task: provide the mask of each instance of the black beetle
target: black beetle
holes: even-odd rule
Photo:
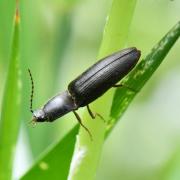
[[[139,59],[141,54],[139,50],[138,51],[135,47],[129,48],[116,52],[111,55],[104,58],[96,63],[79,76],[68,85],[68,90],[65,91],[57,95],[51,99],[41,108],[37,110],[33,111],[32,108],[32,102],[33,92],[34,86],[32,76],[30,70],[29,71],[32,83],[31,104],[30,109],[33,114],[33,122],[44,122],[46,121],[51,122],[64,115],[72,111],[75,115],[79,122],[88,132],[91,136],[91,134],[88,129],[83,125],[79,116],[75,110],[81,107],[87,106],[88,111],[91,117],[95,119],[95,115],[101,115],[97,114],[93,114],[90,109],[88,105],[96,99],[102,95],[109,89],[113,87],[123,86],[121,84],[119,85],[115,84],[119,81],[132,70],[137,63]]]

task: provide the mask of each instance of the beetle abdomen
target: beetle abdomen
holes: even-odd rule
[[[135,48],[128,48],[121,51],[115,53],[107,57],[106,57],[99,61],[79,76],[69,84],[68,89],[70,93],[74,99],[77,106],[81,107],[85,106],[93,101],[99,97],[103,94],[110,88],[123,78],[126,74],[128,74],[138,61],[140,57],[140,51]]]

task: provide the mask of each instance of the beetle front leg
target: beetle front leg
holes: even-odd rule
[[[88,104],[87,107],[88,112],[92,118],[93,119],[97,118],[95,117],[98,116],[105,122],[104,118],[98,113],[95,112],[95,113],[92,112],[89,106]]]
[[[93,140],[92,135],[88,128],[83,124],[80,117],[76,111],[73,111],[73,112],[81,126],[87,131],[89,135],[91,140]]]

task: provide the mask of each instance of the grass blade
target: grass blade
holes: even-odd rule
[[[15,147],[17,139],[19,129],[20,121],[20,97],[21,83],[19,67],[19,16],[17,11],[16,14],[14,30],[12,47],[12,51],[10,59],[9,66],[4,93],[3,101],[2,105],[0,131],[0,179],[4,179],[8,180],[11,179],[12,174],[13,156],[15,151]]]
[[[93,138],[93,143],[90,139],[86,131],[82,128],[80,128],[79,136],[78,136],[75,150],[69,175],[69,180],[83,180],[85,176],[87,180],[88,179],[94,179],[99,161],[104,141],[104,136],[106,127],[104,123],[98,116],[94,122],[87,112],[83,117],[83,121],[85,125],[89,128],[92,134]],[[103,57],[117,50],[122,49],[125,45],[128,34],[136,3],[136,0],[127,1],[123,0],[114,0],[108,17],[108,20],[105,26],[104,34],[99,54],[98,59]],[[111,94],[107,93],[91,105],[92,110],[94,109],[98,112],[103,112],[103,118],[107,119],[110,108],[110,103],[112,96]],[[102,104],[106,104],[108,106],[102,106]]]
[[[113,100],[110,116],[112,118],[109,123],[109,129],[108,131],[112,129],[112,128],[120,117],[121,117],[135,96],[141,89],[144,85],[150,78],[154,72],[159,66],[170,50],[180,35],[180,22],[178,22],[159,42],[157,45],[155,45],[151,52],[144,58],[130,74],[122,83],[134,90],[136,90],[133,92],[132,90],[125,88],[121,88],[116,90]]]
[[[117,51],[125,46],[127,38],[129,33],[129,29],[132,19],[136,4],[136,0],[124,1],[126,0],[114,0],[112,4],[111,10],[110,12],[108,17],[107,15],[107,23],[104,29],[104,33],[103,38],[100,49],[98,57],[98,59],[102,58],[112,53],[113,52]]]
[[[42,156],[33,166],[21,179],[24,180],[32,180],[33,178],[38,179],[59,179],[63,180],[67,179],[70,163],[72,156],[75,142],[75,138],[79,128],[77,127],[79,126],[75,126],[64,138],[57,143],[51,148],[45,152]]]

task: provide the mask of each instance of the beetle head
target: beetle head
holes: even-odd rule
[[[46,119],[45,114],[43,110],[44,109],[38,109],[34,111],[33,110],[33,115],[32,122],[36,123],[37,122],[42,122],[47,121],[47,117]]]

